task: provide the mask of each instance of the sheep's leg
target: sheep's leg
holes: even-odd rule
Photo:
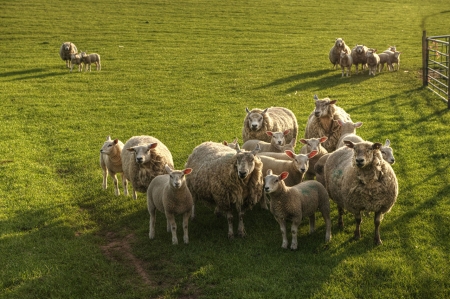
[[[328,213],[322,213],[322,215],[324,219],[326,226],[326,231],[325,242],[329,242],[331,239],[331,220],[329,210]]]
[[[233,216],[232,211],[227,211],[228,230],[228,237],[229,239],[233,239],[234,238],[233,225]]]
[[[343,214],[344,216],[344,209],[342,207],[338,207],[338,215],[339,213],[338,222],[338,227],[341,229],[345,228],[344,227]]]
[[[187,244],[189,243],[188,230],[188,223],[191,213],[191,211],[189,211],[183,214],[183,233],[184,231],[183,240],[186,245]]]
[[[309,216],[310,231],[309,232],[311,235],[315,230],[315,215],[313,212],[313,214]]]
[[[285,220],[281,218],[276,218],[276,220],[279,224],[282,235],[282,246],[280,246],[284,249],[287,249],[288,243],[287,237],[286,234],[286,227]]]
[[[193,204],[191,211],[191,217],[190,215],[191,220],[195,218],[195,204]]]
[[[172,243],[173,245],[177,245],[178,244],[177,233],[177,226],[175,220],[175,215],[172,213],[167,213],[166,211],[167,227],[167,231],[170,232],[171,230],[172,234]]]
[[[298,236],[298,229],[300,222],[301,224],[301,219],[299,219],[298,222],[294,220],[292,223],[291,228],[292,239],[290,249],[293,250],[297,250],[298,244],[298,240],[297,242]]]
[[[148,208],[150,216],[149,227],[149,237],[150,239],[154,239],[155,235],[155,231],[156,213],[156,207],[150,202],[149,201],[149,206]]]
[[[124,195],[127,196],[128,196],[128,181],[124,175],[123,173],[121,174],[122,178],[122,182],[124,190]]]
[[[355,69],[357,76],[359,72],[358,68],[358,64],[355,64]]]
[[[107,187],[107,181],[108,171],[106,167],[105,166],[104,168],[102,164],[103,180],[102,186],[106,191]]]
[[[344,77],[344,73],[345,73],[344,67],[341,66],[342,72],[342,76],[340,77]]]
[[[132,197],[135,201],[137,198],[137,194],[133,186],[133,192]]]
[[[120,195],[119,187],[118,185],[118,181],[117,177],[115,173],[110,173],[111,178],[112,178],[115,190],[115,195],[118,196]]]
[[[380,212],[375,212],[374,221],[375,227],[374,244],[377,245],[381,245],[382,243],[380,236],[380,226],[382,219],[382,213]]]
[[[361,216],[361,212],[359,211],[354,215],[355,217],[356,227],[354,233],[354,238],[355,240],[359,240],[361,237],[360,227],[362,220]]]
[[[243,220],[244,212],[242,211],[238,211],[239,218],[238,231],[238,235],[241,237],[245,237],[246,235],[246,233]]]

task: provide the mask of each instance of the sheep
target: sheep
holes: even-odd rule
[[[330,197],[338,206],[339,218],[338,224],[341,228],[344,226],[343,217],[344,209],[348,211],[354,215],[356,222],[356,228],[354,234],[354,239],[360,239],[361,235],[360,228],[362,211],[369,212],[375,212],[374,222],[375,226],[374,242],[377,246],[382,244],[379,227],[385,213],[389,212],[396,201],[398,194],[398,184],[396,176],[391,166],[383,159],[380,150],[382,143],[373,143],[369,141],[354,143],[350,141],[344,141],[346,146],[341,148],[330,154],[325,164],[325,184]]]
[[[286,235],[286,220],[292,220],[291,230],[292,238],[290,249],[295,251],[298,247],[297,240],[298,229],[303,217],[309,217],[310,228],[309,232],[312,233],[315,231],[315,213],[318,209],[322,214],[326,225],[325,242],[331,241],[331,229],[330,206],[329,197],[325,187],[316,181],[307,181],[291,187],[285,185],[285,181],[289,174],[288,172],[283,172],[279,175],[275,175],[272,170],[268,169],[267,175],[264,179],[264,190],[266,194],[270,199],[270,210],[276,220],[279,224],[282,235],[282,248],[287,250],[288,242]]]
[[[366,67],[367,61],[366,53],[368,49],[366,46],[357,44],[351,51],[351,55],[352,57],[353,63],[355,66],[356,74],[359,74],[358,65],[361,64],[361,72],[363,72],[364,71]]]
[[[349,140],[355,143],[363,141],[363,140],[360,136],[356,135],[356,129],[361,127],[363,124],[362,122],[358,122],[354,123],[350,121],[345,122],[341,120],[338,120],[338,124],[342,127],[341,132],[341,136],[337,144],[337,148],[344,146],[344,140]]]
[[[326,187],[326,185],[324,173],[324,168],[327,160],[330,154],[331,153],[328,153],[319,158],[319,160],[315,163],[314,167],[315,175],[316,180]]]
[[[177,231],[177,226],[175,220],[175,215],[183,214],[183,229],[184,233],[183,240],[185,244],[189,244],[188,229],[188,223],[191,213],[193,205],[193,199],[186,183],[186,175],[189,175],[192,171],[191,167],[181,170],[172,170],[166,163],[165,168],[168,174],[159,175],[154,178],[149,185],[147,191],[147,205],[150,216],[149,227],[149,238],[154,240],[155,233],[156,209],[165,214],[167,223],[167,232],[172,232],[172,244],[174,245],[178,244]]]
[[[71,67],[71,55],[73,54],[77,54],[78,52],[77,48],[74,43],[68,42],[66,42],[61,45],[59,52],[61,59],[66,62],[66,67],[69,68]]]
[[[96,53],[88,54],[85,53],[87,52],[81,52],[81,61],[84,63],[86,72],[87,70],[91,71],[91,63],[95,63],[96,65],[96,69],[97,71],[101,70],[101,66],[100,55]]]
[[[276,152],[280,153],[284,151],[285,140],[285,136],[290,132],[290,130],[286,130],[283,132],[277,132],[267,131],[266,133],[267,135],[272,137],[270,143],[256,139],[251,139],[246,141],[242,146],[243,149],[248,150],[252,150],[255,148],[256,144],[259,144],[261,149],[259,150],[262,152]]]
[[[236,151],[219,143],[209,142],[205,142],[195,147],[189,156],[185,166],[187,168],[191,168],[195,170],[191,175],[187,177],[187,184],[194,199],[194,203],[200,200],[215,205],[215,214],[225,213],[228,221],[228,239],[234,239],[233,222],[233,205],[239,216],[238,235],[242,237],[246,235],[243,219],[245,211],[252,208],[256,203],[262,199],[263,184],[262,163],[260,159],[256,154],[259,150],[259,145],[252,151],[243,151],[237,146]]]
[[[399,71],[400,61],[400,55],[402,52],[395,51],[393,55],[394,56],[391,56],[392,69],[395,70]],[[396,64],[396,68],[395,66]]]
[[[263,110],[255,108],[250,111],[247,107],[246,110],[247,114],[244,120],[242,132],[243,142],[252,139],[256,139],[267,142],[271,142],[271,137],[266,134],[267,131],[278,132],[287,130],[291,131],[285,138],[287,144],[293,139],[297,137],[298,131],[298,125],[296,117],[292,111],[283,107],[270,107]]]
[[[338,101],[327,98],[319,100],[318,95],[314,95],[315,105],[315,110],[312,111],[308,118],[306,126],[304,138],[306,139],[313,138],[320,138],[324,136],[329,138],[321,145],[329,152],[334,151],[341,134],[341,127],[335,122],[339,119],[346,121],[351,120],[350,115],[346,113],[343,109],[334,104]]]
[[[387,67],[390,72],[391,70],[392,72],[393,68],[391,61],[391,57],[390,54],[384,52],[379,54],[378,55],[380,60],[378,66],[378,72],[380,73],[383,71],[385,63],[386,65],[387,63]]]
[[[120,195],[116,174],[121,173],[122,178],[122,182],[124,190],[124,195],[128,196],[128,183],[123,173],[121,155],[124,144],[120,140],[116,139],[112,140],[110,136],[107,136],[106,140],[100,150],[100,165],[102,169],[103,173],[103,189],[107,189],[107,178],[108,172],[111,177],[113,181],[115,189],[115,194],[116,196]]]
[[[342,50],[340,56],[339,65],[341,66],[342,72],[342,77],[344,77],[344,73],[345,73],[348,78],[351,74],[351,67],[353,63],[352,57],[350,52],[345,51],[347,50]],[[345,69],[347,69],[346,73],[345,71]]]
[[[366,52],[367,59],[367,63],[369,70],[369,77],[372,73],[373,76],[375,76],[380,59],[377,53],[376,54],[377,50],[375,49],[368,49],[367,54]]]
[[[333,64],[333,69],[337,69],[338,64],[339,64],[341,52],[343,50],[347,50],[347,53],[351,53],[351,49],[347,46],[342,38],[337,38],[332,48],[330,49],[329,54],[329,59],[332,64]]]
[[[281,152],[269,152],[265,151],[265,152],[261,150],[261,151],[257,153],[258,156],[262,155],[275,158],[276,159],[286,160],[290,160],[291,158],[287,155],[284,152],[288,150],[294,152],[296,144],[296,139],[293,139],[289,144],[285,144],[285,145],[281,147]],[[261,145],[261,143],[258,144]]]
[[[122,159],[122,165],[125,177],[131,182],[133,189],[133,199],[137,199],[137,192],[146,193],[149,185],[153,178],[161,174],[165,174],[165,164],[169,164],[169,167],[173,168],[173,161],[171,153],[165,145],[155,137],[142,135],[144,136],[133,136],[126,142],[123,148],[121,157]]]
[[[235,149],[237,144],[238,144],[238,138],[236,138],[232,141],[234,142],[228,142],[224,140],[222,143],[222,144],[227,146],[233,149]]]
[[[391,144],[389,139],[385,139],[385,144],[381,147],[381,151],[383,159],[387,162],[392,165],[395,163],[395,159],[393,154],[393,150],[390,146],[390,144]]]
[[[78,65],[79,72],[81,72],[83,67],[82,64],[81,58],[80,54],[71,54],[71,64],[70,71],[71,73],[74,66],[74,65]]]
[[[314,179],[315,175],[315,165],[320,158],[324,155],[328,153],[328,152],[322,145],[322,143],[326,141],[328,139],[325,135],[324,137],[318,138],[301,139],[300,142],[304,144],[306,144],[301,148],[300,152],[301,154],[305,154],[309,153],[313,151],[317,151],[317,154],[309,160],[309,166],[306,173],[305,174],[305,179],[307,180]]]

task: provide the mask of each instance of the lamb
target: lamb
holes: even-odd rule
[[[249,150],[253,150],[255,148],[256,144],[259,144],[261,149],[259,150],[262,152],[276,152],[280,153],[284,151],[285,140],[285,136],[290,132],[290,130],[286,130],[283,132],[277,132],[267,131],[266,133],[267,135],[272,137],[270,143],[256,139],[251,139],[246,141],[242,146],[242,148],[249,151]]]
[[[328,138],[324,136],[325,137],[317,138],[301,139],[300,142],[304,144],[306,144],[301,148],[300,152],[301,154],[305,154],[309,153],[313,151],[317,151],[317,154],[309,160],[309,166],[306,173],[305,174],[305,179],[307,180],[314,179],[315,175],[315,165],[322,156],[328,153],[328,152],[322,145],[322,143],[326,141]]]
[[[350,212],[355,216],[356,222],[356,228],[354,234],[355,240],[361,237],[360,227],[361,221],[361,212],[375,212],[374,223],[375,223],[374,244],[379,245],[383,244],[380,237],[380,224],[385,213],[389,212],[396,201],[398,194],[398,184],[396,176],[390,164],[383,160],[380,149],[382,145],[381,143],[374,143],[367,141],[356,143],[349,141],[345,141],[345,146],[330,154],[325,165],[325,175],[326,187],[331,198],[337,204],[339,213],[339,226],[343,228],[344,224],[343,219],[344,209]]]
[[[246,110],[247,114],[244,120],[242,132],[243,142],[252,139],[256,139],[267,142],[271,142],[271,137],[266,134],[267,131],[278,132],[288,130],[291,132],[285,137],[287,144],[293,139],[297,137],[298,131],[298,125],[296,117],[292,111],[283,107],[270,107],[263,110],[255,108],[250,111],[247,107]]]
[[[384,68],[384,65],[387,64],[387,67],[389,71],[391,71],[393,70],[393,66],[391,62],[391,55],[387,53],[383,52],[383,53],[378,54],[380,60],[378,66],[378,72],[381,73]]]
[[[329,152],[336,150],[337,143],[341,135],[341,127],[335,122],[339,119],[346,121],[351,120],[350,115],[346,113],[343,109],[334,104],[338,101],[327,98],[319,100],[318,96],[314,94],[315,105],[315,109],[309,116],[306,126],[304,138],[306,139],[313,138],[320,138],[324,136],[329,138],[321,145]]]
[[[356,74],[358,74],[359,70],[358,69],[358,65],[361,64],[361,72],[363,72],[364,71],[366,67],[367,61],[366,53],[368,49],[366,46],[357,44],[351,51],[351,55],[353,60],[353,64],[355,65]]]
[[[367,58],[367,63],[369,70],[369,77],[372,73],[373,76],[375,76],[380,59],[377,53],[376,54],[377,50],[375,49],[369,49],[366,54]]]
[[[330,206],[329,197],[325,188],[318,181],[307,181],[291,187],[287,186],[284,181],[289,176],[288,172],[283,172],[279,175],[275,175],[269,168],[267,175],[264,179],[264,191],[270,199],[270,210],[279,224],[282,235],[282,248],[287,249],[288,243],[286,235],[286,220],[292,220],[291,230],[292,238],[290,249],[295,251],[298,246],[297,239],[298,229],[303,217],[309,217],[310,229],[310,233],[315,232],[315,213],[318,209],[322,213],[326,226],[325,242],[331,241],[331,229]]]
[[[341,120],[338,120],[338,124],[342,127],[341,132],[341,136],[338,142],[337,147],[338,148],[344,146],[344,140],[349,140],[355,143],[363,141],[363,140],[360,136],[356,135],[356,129],[361,127],[363,124],[362,122],[352,123],[354,122],[350,121],[345,122]]]
[[[232,141],[234,142],[228,142],[224,140],[222,143],[222,144],[227,146],[233,149],[235,149],[237,144],[238,144],[238,138],[236,138]]]
[[[342,38],[337,38],[332,48],[330,49],[329,54],[329,59],[332,64],[333,64],[333,69],[337,69],[338,64],[339,64],[341,52],[343,50],[347,50],[347,53],[351,53],[351,49],[347,46]]]
[[[341,66],[342,72],[342,77],[344,77],[344,73],[345,73],[348,78],[351,74],[351,67],[353,63],[352,57],[350,52],[345,51],[347,50],[342,50],[340,56],[339,65]],[[347,69],[346,73],[345,71],[345,69]]]
[[[100,150],[100,165],[102,169],[103,173],[103,189],[107,190],[107,178],[108,172],[111,177],[113,181],[115,189],[115,194],[116,196],[120,195],[116,173],[121,173],[123,186],[125,195],[128,196],[128,183],[123,173],[121,155],[124,144],[118,139],[111,140],[109,135]]]
[[[88,54],[85,53],[87,52],[81,52],[81,61],[84,63],[86,71],[88,70],[91,71],[91,64],[94,63],[96,64],[96,69],[97,71],[101,70],[101,68],[100,55],[96,53]]]
[[[74,66],[74,65],[78,65],[79,71],[80,72],[81,72],[83,67],[82,68],[82,63],[80,54],[71,54],[71,64],[70,71],[71,73]]]
[[[177,231],[177,226],[175,220],[175,215],[183,214],[183,229],[184,233],[183,240],[185,244],[189,244],[188,229],[188,223],[191,213],[193,205],[193,201],[192,196],[186,184],[186,176],[192,172],[192,168],[187,168],[183,170],[172,170],[166,163],[165,168],[168,174],[159,175],[154,178],[149,185],[147,192],[147,205],[150,216],[149,227],[149,238],[154,240],[155,234],[156,209],[165,214],[167,222],[167,232],[172,232],[172,244],[178,244]]]
[[[73,54],[77,54],[78,52],[77,48],[73,43],[69,42],[66,42],[61,45],[59,52],[61,59],[66,62],[66,67],[69,68],[71,67],[71,55]]]
[[[155,137],[142,135],[144,136],[133,136],[126,142],[123,148],[121,157],[122,159],[122,165],[125,177],[131,182],[133,189],[133,199],[137,199],[137,192],[146,193],[149,185],[155,176],[162,174],[165,174],[165,164],[169,164],[169,167],[173,168],[173,161],[171,153],[165,145]]]
[[[392,69],[395,70],[399,71],[400,61],[400,55],[402,52],[395,51],[393,55],[392,57],[391,55],[391,63],[393,64]],[[395,63],[396,67],[394,65]]]
[[[257,154],[258,156],[262,155],[275,158],[276,159],[286,160],[290,160],[291,158],[284,153],[288,150],[294,152],[296,144],[296,139],[293,139],[289,144],[285,144],[285,145],[281,147],[281,152],[272,152],[262,151],[262,150]]]
[[[262,197],[263,186],[262,163],[260,159],[256,154],[259,150],[259,145],[252,151],[242,151],[238,145],[236,151],[220,143],[208,142],[204,142],[196,147],[189,156],[186,164],[186,168],[191,168],[196,170],[187,178],[187,184],[194,199],[194,203],[199,200],[215,205],[215,210],[216,214],[225,213],[228,221],[228,239],[234,238],[233,223],[233,205],[239,216],[238,235],[242,237],[246,235],[243,219],[245,211],[252,208]]]
[[[395,163],[395,159],[393,154],[393,150],[390,146],[390,144],[391,144],[389,139],[386,139],[385,144],[381,147],[381,151],[383,159],[391,165]]]

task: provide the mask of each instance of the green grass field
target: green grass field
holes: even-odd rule
[[[284,0],[233,1],[178,0],[130,1],[22,1],[2,0],[0,4],[0,298],[440,298],[450,298],[450,178],[449,133],[450,117],[447,105],[421,86],[421,36],[425,28],[430,36],[449,34],[450,3],[446,0],[426,1],[328,1],[317,2]],[[122,195],[115,197],[110,178],[108,190],[103,190],[99,151],[107,135],[125,141],[136,135],[152,135],[164,142],[172,152],[176,169],[181,169],[195,146],[203,142],[239,139],[246,108],[287,107],[296,114],[302,138],[308,114],[314,109],[313,94],[334,99],[356,120],[365,123],[358,133],[367,140],[382,142],[389,137],[397,161],[393,166],[399,180],[399,196],[396,204],[381,224],[382,246],[373,246],[373,218],[363,219],[361,240],[353,241],[354,220],[350,214],[345,217],[346,227],[342,231],[337,228],[337,207],[332,203],[333,238],[329,246],[324,243],[324,220],[317,215],[317,231],[309,236],[307,220],[300,227],[298,251],[282,250],[279,227],[271,214],[257,206],[244,216],[248,238],[228,241],[226,218],[216,218],[211,208],[198,203],[196,219],[189,225],[190,243],[172,246],[170,234],[165,232],[165,216],[158,213],[155,241],[148,238],[148,216],[145,194],[140,193],[137,200]],[[351,46],[361,44],[382,50],[393,44],[402,52],[400,71],[369,76],[365,73],[342,79],[340,70],[333,70],[327,54],[337,37],[341,37]],[[102,71],[70,73],[58,54],[60,45],[67,40],[75,43],[79,50],[99,53],[102,59]]]

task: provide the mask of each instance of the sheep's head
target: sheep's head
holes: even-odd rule
[[[85,57],[89,55],[85,54],[87,53],[83,51],[83,52],[80,53],[81,57]]]
[[[307,152],[316,151],[320,151],[321,147],[321,143],[326,142],[324,141],[328,140],[328,137],[324,136],[325,137],[317,138],[302,139],[299,141],[307,146]]]
[[[253,171],[255,168],[255,159],[259,159],[256,155],[260,150],[260,146],[258,143],[256,147],[253,151],[245,151],[240,150],[239,146],[235,147],[237,148],[236,159],[236,164],[237,174],[239,178],[243,180],[247,178]]]
[[[267,135],[272,137],[271,139],[271,143],[276,146],[281,146],[285,145],[285,135],[287,135],[290,131],[291,130],[286,130],[283,132],[275,132],[267,131],[266,133]]]
[[[63,45],[65,51],[69,51],[71,47],[71,44],[69,43],[65,43],[64,46]]]
[[[273,174],[272,170],[268,168],[266,177],[264,179],[264,192],[269,193],[271,193],[275,191],[279,188],[281,184],[284,184],[284,180],[288,177],[289,173],[285,171],[278,175]]]
[[[395,163],[395,159],[393,154],[393,150],[390,146],[390,140],[388,139],[386,139],[385,143],[381,148],[381,152],[383,159],[391,165]]]
[[[402,52],[395,51],[394,53],[394,57],[398,59],[400,55]]]
[[[389,46],[387,50],[387,51],[396,52],[396,46],[395,45],[393,46]]]
[[[317,155],[318,151],[316,150],[313,151],[308,154],[300,154],[296,155],[294,152],[287,150],[285,152],[287,156],[288,156],[292,159],[296,169],[301,173],[306,173],[309,167],[309,159],[310,159]]]
[[[362,142],[354,143],[348,140],[344,140],[345,145],[353,150],[353,159],[352,163],[354,167],[363,168],[367,166],[372,164],[375,159],[380,160],[382,159],[380,151],[382,144],[380,143],[374,143],[366,141]]]
[[[334,105],[337,101],[335,100],[331,100],[328,98],[326,98],[319,100],[316,94],[314,97],[315,102],[315,106],[314,115],[318,118],[329,116],[331,117],[332,116],[330,112],[330,106]]]
[[[111,140],[110,136],[108,136],[101,149],[100,150],[101,153],[103,154],[107,154],[107,155],[111,154],[114,148],[118,143],[119,139]]]
[[[157,145],[157,143],[151,143],[147,145],[141,145],[128,148],[127,147],[127,151],[134,152],[135,156],[135,162],[139,164],[142,164],[151,161],[151,149],[154,149]]]
[[[343,134],[347,133],[351,133],[355,134],[356,132],[356,128],[360,128],[363,124],[362,122],[358,122],[354,123],[351,121],[344,122],[343,120],[339,119],[337,121],[339,125],[340,127],[341,125],[341,133]]]
[[[337,38],[335,41],[335,46],[339,48],[345,48],[345,43],[343,39],[341,38]]]
[[[245,125],[253,131],[256,131],[260,130],[263,126],[264,122],[264,117],[267,112],[268,108],[267,108],[261,112],[255,110],[249,111],[247,107],[246,109],[247,115],[246,120],[247,124]]]
[[[179,189],[185,184],[186,180],[185,176],[191,173],[192,172],[192,168],[187,168],[183,170],[172,170],[166,163],[165,168],[166,172],[169,174],[169,178],[170,186],[176,189]]]
[[[222,143],[223,143],[223,145],[230,147],[232,149],[236,149],[236,145],[238,145],[238,138],[235,138],[233,142],[230,143],[224,140]]]
[[[377,51],[377,49],[369,48],[366,53],[366,57],[373,57],[374,55]]]

